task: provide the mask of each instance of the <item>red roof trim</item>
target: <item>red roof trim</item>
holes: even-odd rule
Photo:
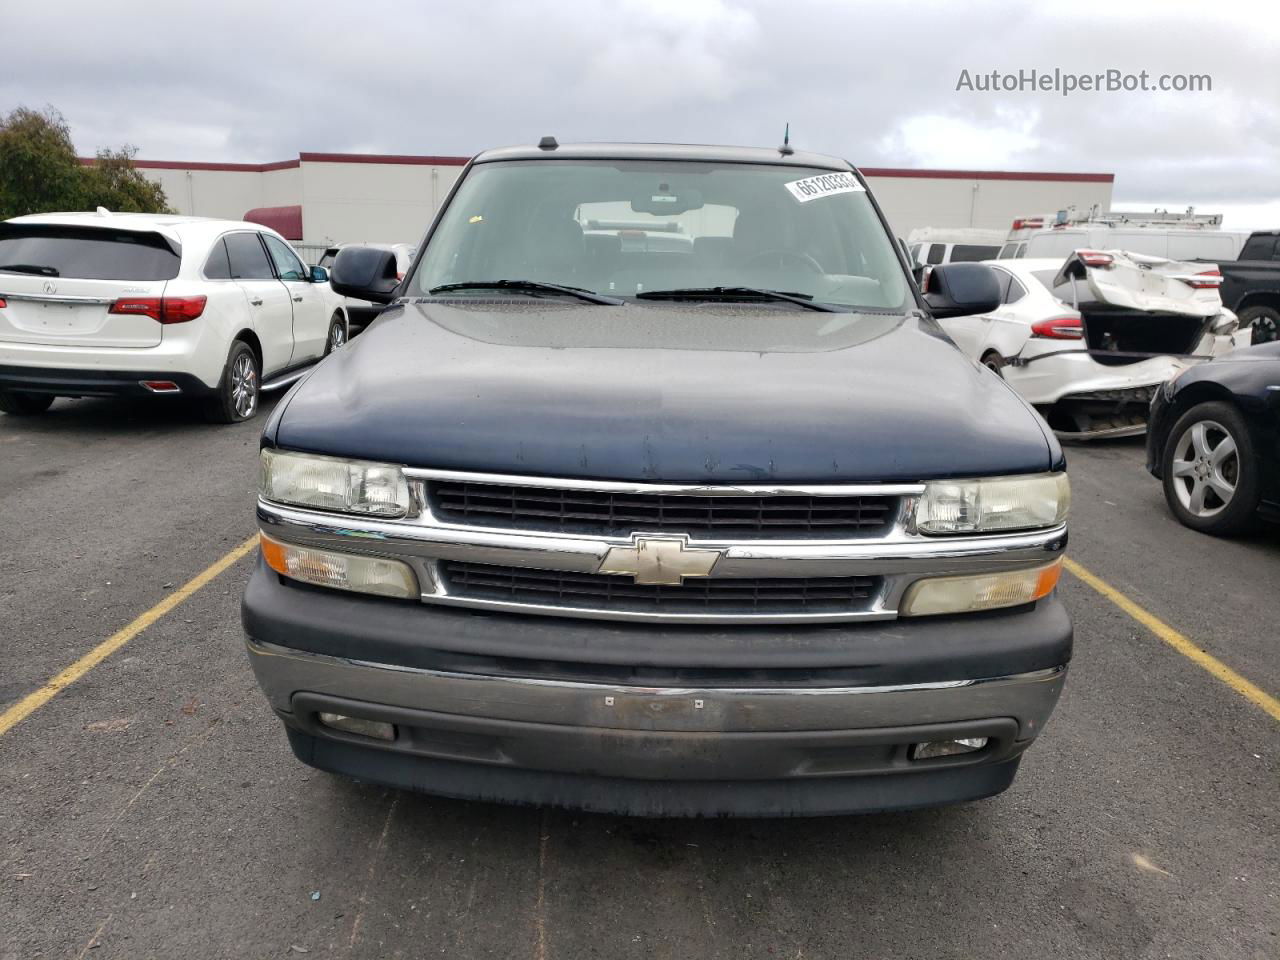
[[[1077,173],[1055,172],[955,170],[894,168],[859,167],[860,172],[866,177],[885,178],[959,179],[1047,182],[1079,182],[1114,183],[1114,174],[1102,173]]]
[[[164,169],[227,172],[262,172],[300,167],[300,161],[295,159],[261,164],[239,163],[165,161],[149,160],[134,160],[133,165],[140,169]],[[96,158],[78,158],[81,165],[93,165]]]
[[[303,239],[303,214],[301,205],[255,208],[246,212],[242,219],[248,222],[260,224],[275,230],[288,240],[299,241]]]
[[[304,152],[299,154],[299,159],[304,162],[360,163],[381,164],[393,164],[443,166],[464,166],[470,161],[469,157],[456,156],[355,154],[349,153],[312,153]]]

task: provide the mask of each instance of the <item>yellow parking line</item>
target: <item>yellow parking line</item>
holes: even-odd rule
[[[1069,557],[1063,563],[1069,572],[1109,600],[1171,647],[1201,667],[1280,722],[1280,700],[1266,692],[1213,656],[1198,647],[1186,637],[1140,606],[1124,594],[1081,566]]]
[[[182,586],[49,680],[44,685],[0,713],[0,735],[4,734],[48,702],[61,691],[85,675],[91,670],[165,615],[180,605],[256,547],[259,537],[255,534],[194,577]]]

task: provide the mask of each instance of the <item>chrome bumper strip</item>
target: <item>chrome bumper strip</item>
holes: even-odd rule
[[[12,293],[0,291],[0,297],[6,300],[73,305],[110,305],[116,303],[117,297],[104,297],[69,295],[48,294]]]
[[[248,649],[254,672],[275,709],[289,713],[295,692],[330,695],[376,704],[406,707],[462,716],[574,726],[681,731],[836,730],[1007,717],[1018,719],[1021,740],[1037,735],[1055,705],[1066,678],[1067,665],[1004,677],[878,686],[806,687],[650,687],[513,677],[498,677],[395,666],[305,652],[249,640]]]

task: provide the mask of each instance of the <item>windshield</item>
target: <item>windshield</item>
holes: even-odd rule
[[[840,306],[879,311],[901,311],[906,307],[907,289],[900,260],[869,199],[852,174],[800,167],[686,161],[542,160],[480,163],[469,172],[433,235],[407,291],[421,297],[446,284],[506,280],[529,280],[575,287],[614,297],[685,288],[744,287],[790,292]]]

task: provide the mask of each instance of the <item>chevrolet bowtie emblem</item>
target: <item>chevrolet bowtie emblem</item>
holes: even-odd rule
[[[637,584],[656,585],[680,585],[686,577],[707,577],[722,554],[716,550],[689,548],[682,539],[633,536],[633,545],[626,547],[610,547],[598,570],[601,574],[631,575]]]

